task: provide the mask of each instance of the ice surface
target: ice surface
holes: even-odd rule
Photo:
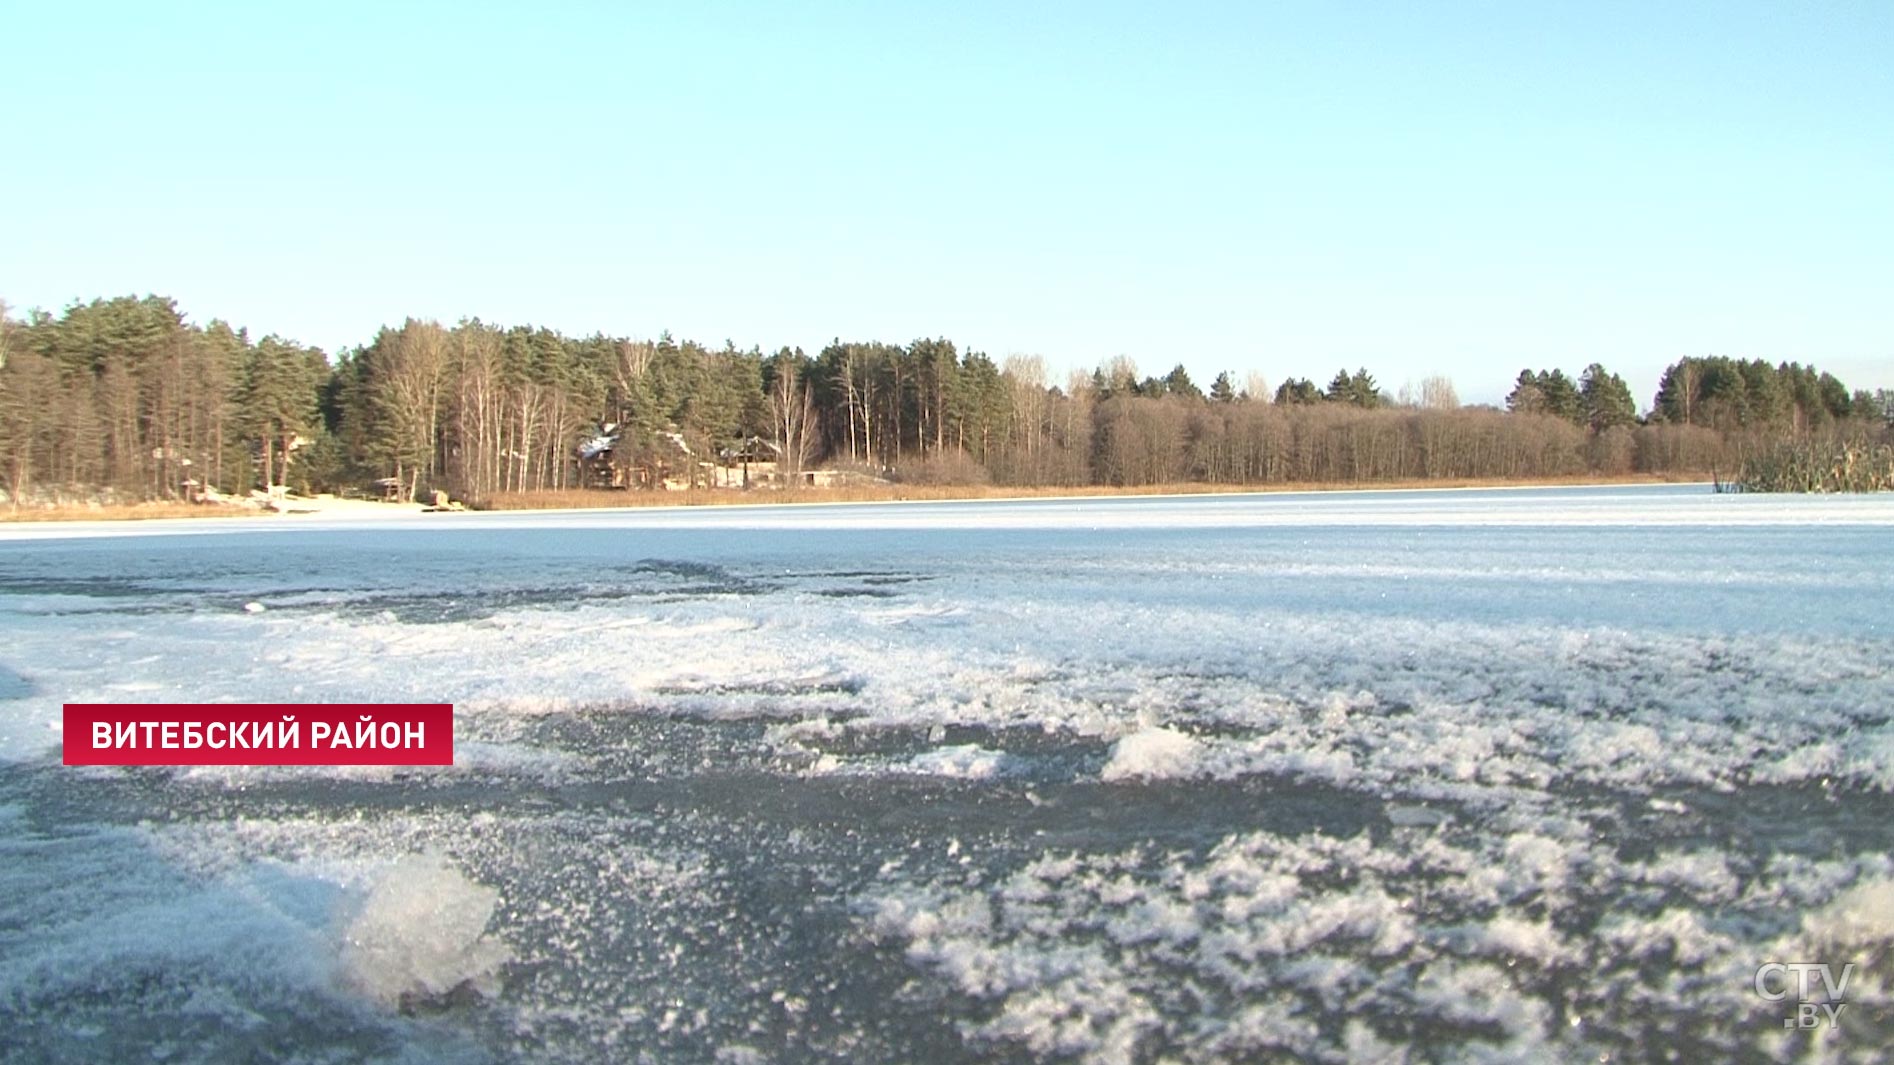
[[[359,530],[367,526],[383,532],[494,532],[549,528],[661,530],[940,530],[1081,528],[1086,530],[1177,529],[1344,526],[1355,527],[1835,526],[1888,524],[1894,502],[1880,495],[1717,495],[1706,484],[1565,489],[1440,489],[1047,499],[1019,501],[728,506],[709,508],[643,508],[558,512],[472,513],[381,519],[284,515],[244,524],[177,519],[137,522],[16,523],[0,529],[0,539],[26,540],[247,533],[260,527],[271,532]]]
[[[0,529],[0,1026],[23,1033],[33,1061],[149,1055],[163,1034],[171,1060],[759,1060],[774,1059],[1216,1061],[1281,1054],[1313,1060],[1816,1059],[1883,1046],[1894,937],[1894,499],[1720,497],[1689,487],[487,515]],[[441,699],[457,704],[456,765],[442,769],[69,770],[55,764],[62,702]],[[1780,1028],[1783,1007],[1754,993],[1759,964],[1831,959],[1860,965],[1848,1028],[1828,1043]]]

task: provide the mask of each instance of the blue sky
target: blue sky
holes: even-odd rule
[[[171,294],[199,322],[214,317],[337,350],[407,316],[544,324],[572,333],[672,334],[747,348],[940,335],[991,354],[1039,353],[1057,373],[1127,353],[1148,373],[1182,362],[1204,383],[1219,370],[1317,378],[1365,364],[1386,387],[1446,373],[1467,401],[1498,401],[1521,366],[1617,369],[1646,406],[1663,365],[1690,353],[1812,361],[1857,387],[1894,387],[1894,4],[1886,3],[1591,3],[887,4],[8,4],[0,92],[13,120],[1,180],[0,293],[16,310],[126,292]]]

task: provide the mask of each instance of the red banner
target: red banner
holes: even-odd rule
[[[451,765],[453,761],[453,708],[451,704],[64,704],[64,765]]]

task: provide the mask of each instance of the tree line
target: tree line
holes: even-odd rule
[[[106,491],[130,498],[180,498],[211,489],[234,494],[281,484],[299,491],[359,491],[377,481],[410,498],[437,488],[477,503],[494,495],[580,486],[579,444],[608,427],[623,461],[653,463],[714,456],[753,437],[768,441],[791,471],[819,463],[907,481],[1069,486],[1198,482],[1240,484],[1649,473],[1710,474],[1780,440],[1851,433],[1884,439],[1894,405],[1888,393],[1851,392],[1833,376],[1799,364],[1689,357],[1670,366],[1645,416],[1622,379],[1595,362],[1573,379],[1559,369],[1522,370],[1503,409],[1461,406],[1451,381],[1435,376],[1390,395],[1365,368],[1340,370],[1324,385],[1292,376],[1272,391],[1259,376],[1220,375],[1204,391],[1183,367],[1146,377],[1123,355],[1058,383],[1037,356],[990,357],[936,337],[900,344],[834,341],[820,351],[713,348],[690,340],[569,337],[545,328],[408,320],[334,356],[274,334],[257,339],[223,321],[192,325],[171,299],[108,298],[13,318],[0,306],[0,479],[10,501]]]

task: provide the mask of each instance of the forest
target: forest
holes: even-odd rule
[[[709,347],[691,340],[567,336],[542,328],[408,320],[335,355],[272,334],[257,338],[220,320],[193,325],[172,299],[153,296],[104,299],[13,317],[0,304],[0,488],[12,504],[57,498],[176,499],[287,486],[293,492],[419,496],[437,490],[477,505],[496,496],[581,487],[584,443],[609,432],[623,460],[659,466],[765,441],[788,472],[821,467],[908,483],[1028,486],[1343,483],[1449,478],[1527,479],[1581,475],[1713,476],[1796,441],[1886,445],[1894,395],[1853,390],[1810,365],[1688,356],[1670,366],[1644,415],[1622,378],[1595,362],[1572,377],[1559,368],[1521,370],[1503,408],[1461,405],[1452,382],[1436,376],[1390,394],[1366,368],[1341,369],[1326,383],[1290,377],[1272,391],[1260,376],[1222,373],[1204,389],[1182,367],[1146,377],[1123,355],[1055,382],[1038,356],[993,358],[940,337],[897,344],[835,340],[817,353]]]

